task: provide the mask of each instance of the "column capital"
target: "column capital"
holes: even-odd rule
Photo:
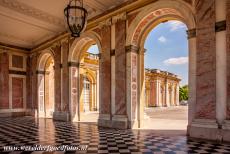
[[[221,21],[217,22],[215,24],[215,31],[218,32],[225,31],[226,29],[226,20]]]
[[[36,74],[45,75],[46,73],[46,71],[37,70],[36,73]]]
[[[126,50],[126,54],[127,53],[131,52],[139,54],[140,48],[134,45],[129,45],[125,47]]]
[[[110,53],[111,56],[115,56],[115,49],[112,49]]]
[[[187,30],[187,38],[189,39],[197,37],[196,36],[196,28],[192,29]]]
[[[104,28],[108,26],[111,26],[112,24],[112,18],[109,18],[99,23],[99,25],[98,25],[100,29]]]
[[[76,62],[68,62],[68,67],[80,67],[80,63]]]
[[[112,24],[115,24],[119,21],[123,21],[127,19],[127,15],[126,12],[122,12],[124,13],[121,13],[117,15],[112,17]]]

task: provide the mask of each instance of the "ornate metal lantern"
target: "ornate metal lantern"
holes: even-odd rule
[[[68,26],[69,31],[71,32],[71,36],[76,37],[80,37],[80,34],[85,30],[87,23],[87,15],[88,15],[87,11],[83,6],[83,0],[70,0],[68,5],[67,6],[64,10],[64,14],[66,19],[66,22]]]

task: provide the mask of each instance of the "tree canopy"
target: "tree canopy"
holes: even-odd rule
[[[179,88],[179,99],[180,101],[187,100],[188,100],[188,96],[189,98],[188,93],[189,88],[188,90],[188,85],[186,85],[184,86]]]

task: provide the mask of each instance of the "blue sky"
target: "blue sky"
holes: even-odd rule
[[[147,50],[145,54],[145,68],[151,68],[158,69],[170,72],[175,74],[179,76],[182,80],[180,84],[183,85],[188,84],[188,44],[186,31],[187,29],[186,25],[178,21],[168,21],[170,22],[162,23],[160,24],[151,31],[148,36],[145,42],[145,49],[148,49]]]
[[[147,49],[146,53],[145,54],[145,68],[149,68],[158,69],[170,72],[175,74],[179,76],[182,80],[180,84],[183,85],[188,84],[188,45],[187,36],[186,32],[187,28],[182,22],[176,21],[168,21],[170,22],[162,23],[160,24],[151,31],[148,36],[145,42],[145,49]],[[98,49],[97,45],[93,45],[89,48],[88,52],[94,53],[98,53]]]
[[[98,46],[97,45],[94,45],[90,46],[90,48],[88,50],[89,53],[98,54],[99,52]]]

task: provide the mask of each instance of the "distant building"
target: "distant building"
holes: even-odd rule
[[[177,75],[164,71],[159,70],[155,69],[145,69],[145,106],[148,107],[164,107],[175,106],[179,105],[179,83],[181,80]]]
[[[179,105],[179,82],[182,80],[176,75],[168,72],[155,69],[145,69],[145,107],[164,107],[175,106]],[[99,58],[97,54],[85,53],[82,58],[80,65],[80,102],[80,112],[97,111],[99,108]]]

